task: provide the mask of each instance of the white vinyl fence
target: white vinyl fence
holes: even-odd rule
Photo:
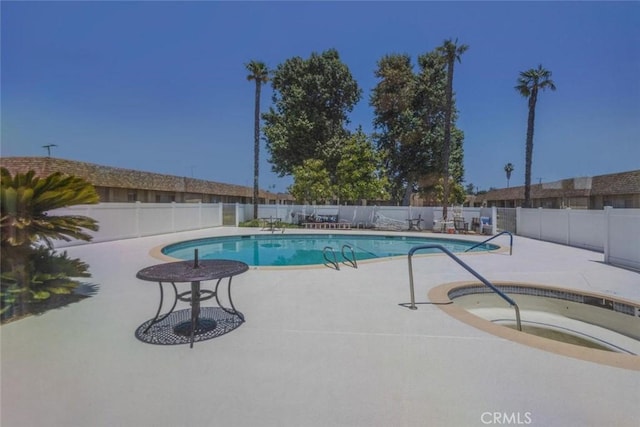
[[[603,252],[605,262],[616,265],[640,270],[640,209],[616,209],[608,207],[603,210],[541,209],[529,209],[517,208],[517,225],[518,235]]]
[[[603,252],[604,248],[604,212],[593,210],[551,209],[529,209],[517,208],[517,234],[523,236]]]
[[[518,235],[602,252],[607,263],[640,270],[640,209],[573,210],[569,209],[530,209],[516,208],[516,229]],[[95,205],[81,205],[57,210],[50,214],[88,216],[98,221],[101,230],[91,233],[94,242],[98,242],[208,228],[226,225],[234,226],[253,218],[253,205],[225,205],[223,214],[223,204],[179,203],[103,203]],[[258,218],[280,218],[284,223],[296,224],[302,222],[310,215],[336,217],[338,221],[350,222],[354,228],[375,228],[399,230],[408,230],[410,219],[422,218],[421,227],[427,230],[433,229],[434,221],[442,218],[442,208],[425,207],[368,206],[311,205],[259,205]],[[466,222],[471,223],[473,218],[490,217],[494,234],[498,232],[497,208],[465,208],[460,211]],[[56,241],[56,247],[62,247],[85,243],[81,241]],[[453,207],[449,215],[453,215]]]
[[[621,209],[605,208],[604,213],[605,220],[604,241],[604,251],[605,257],[604,261],[611,264],[618,265],[640,270],[640,209]]]
[[[389,226],[389,228],[408,229],[409,225],[408,219],[422,218],[421,228],[431,230],[434,224],[434,220],[442,219],[442,208],[435,207],[379,206],[353,206],[331,205],[258,205],[258,218],[278,218],[283,222],[291,224],[298,224],[309,216],[336,216],[338,221],[350,222],[354,228],[369,228]],[[496,219],[496,208],[463,208],[462,215],[467,223],[471,224],[473,218],[484,216],[491,217],[495,229]],[[239,222],[250,220],[253,215],[253,205],[239,205]],[[449,208],[448,216],[453,216],[453,208]]]
[[[99,242],[201,229],[226,225],[235,226],[253,218],[253,205],[249,204],[153,203],[102,203],[94,205],[81,205],[55,210],[51,215],[76,215],[90,217],[98,221],[100,229],[96,232],[88,232],[93,238],[92,242]],[[303,223],[308,216],[335,216],[337,220],[351,223],[353,228],[372,228],[406,230],[410,227],[408,219],[422,218],[421,229],[431,230],[435,220],[442,218],[442,208],[424,207],[370,206],[310,205],[259,205],[258,218],[280,218],[284,223],[294,224]],[[493,217],[492,222],[496,233],[496,208],[464,208],[461,214],[470,225],[472,218],[483,216]],[[54,241],[56,248],[88,243],[83,241],[73,240],[69,242],[61,241]]]
[[[94,205],[80,205],[59,209],[49,213],[55,215],[76,215],[89,217],[98,221],[99,228],[98,232],[88,232],[93,238],[92,242],[99,242],[193,230],[214,227],[222,225],[222,204],[178,203],[102,203]],[[73,240],[69,242],[59,240],[54,242],[56,247],[62,247],[86,243],[82,241]]]

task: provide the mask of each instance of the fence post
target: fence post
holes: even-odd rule
[[[135,232],[136,237],[141,237],[140,226],[140,214],[141,202],[139,201],[135,201],[135,212],[134,216]]]
[[[492,220],[491,218],[492,228],[492,235],[496,235],[497,233],[497,208],[496,206],[492,206],[491,210]]]
[[[609,265],[610,262],[610,227],[611,215],[613,208],[610,206],[604,206],[604,231],[603,235],[604,239],[604,262]]]
[[[541,240],[542,240],[542,219],[543,211],[542,213],[543,208],[539,206],[538,211],[538,239]]]
[[[235,207],[235,227],[239,227],[239,220],[240,204],[236,202]]]
[[[521,207],[516,207],[516,227],[515,234],[519,235],[519,230],[521,230],[521,225],[522,219],[521,215],[522,209]]]
[[[171,233],[176,232],[175,220],[175,216],[176,202],[174,201],[172,202],[171,203]]]
[[[570,208],[565,208],[565,210],[567,218],[567,230],[566,245],[570,245],[571,243],[571,208],[569,207]]]

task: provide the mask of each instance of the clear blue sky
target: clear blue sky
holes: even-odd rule
[[[52,156],[107,165],[253,186],[253,83],[246,81],[245,63],[255,58],[274,68],[288,58],[336,48],[363,90],[363,98],[350,117],[354,127],[361,124],[366,132],[372,132],[372,111],[368,104],[377,61],[385,54],[406,53],[415,58],[451,37],[470,46],[455,71],[454,87],[459,111],[458,125],[465,133],[465,179],[482,189],[507,186],[503,166],[510,161],[516,167],[510,184],[523,185],[527,102],[514,89],[519,72],[541,64],[552,72],[558,91],[542,93],[538,102],[532,176],[533,182],[640,169],[640,2],[632,2],[254,2],[1,2],[2,156],[46,156],[43,145],[54,144]],[[291,180],[278,178],[271,171],[263,145],[260,187],[284,191]],[[271,89],[263,89],[262,111],[271,104]]]

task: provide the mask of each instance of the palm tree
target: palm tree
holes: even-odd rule
[[[451,123],[453,112],[453,78],[455,61],[461,62],[460,58],[463,53],[468,50],[469,46],[464,44],[458,45],[457,38],[454,42],[450,39],[444,41],[443,45],[436,49],[443,57],[446,61],[447,65],[446,107],[445,116],[444,141],[443,154],[444,177],[443,181],[444,185],[443,204],[443,218],[446,219],[447,215],[447,202],[449,199],[449,169],[451,146]]]
[[[47,212],[60,208],[80,204],[94,204],[99,202],[99,197],[93,185],[78,177],[62,175],[59,171],[44,178],[36,176],[34,171],[12,175],[6,168],[0,168],[0,246],[2,250],[2,269],[14,273],[21,288],[21,300],[19,305],[23,308],[26,295],[30,288],[31,284],[29,259],[34,252],[39,241],[43,241],[51,248],[53,239],[69,240],[73,238],[88,241],[93,238],[83,230],[98,230],[97,222],[89,217],[73,215],[52,215]]]
[[[551,79],[551,71],[544,69],[540,64],[537,69],[530,69],[526,71],[520,72],[520,76],[518,79],[518,85],[514,87],[523,97],[528,98],[528,119],[526,141],[525,180],[525,190],[523,207],[531,207],[530,189],[531,185],[531,171],[533,147],[533,141],[535,114],[536,103],[539,90],[551,89],[552,91],[556,90],[555,84]]]
[[[80,204],[94,204],[99,202],[99,197],[93,186],[81,178],[67,175],[57,172],[44,178],[36,176],[35,172],[17,173],[12,177],[7,168],[0,168],[0,195],[1,207],[0,230],[2,231],[1,242],[3,247],[15,247],[30,246],[42,240],[52,247],[51,239],[60,239],[68,241],[73,238],[88,241],[93,238],[82,229],[98,230],[97,221],[83,216],[67,216],[49,215],[47,211]]]
[[[512,171],[514,170],[514,167],[512,163],[507,163],[504,167],[504,171],[506,172],[507,182],[507,188],[509,188],[509,183]]]
[[[260,103],[261,85],[267,82],[269,72],[265,63],[253,60],[244,65],[250,74],[246,76],[248,81],[255,81],[255,101],[254,124],[254,185],[253,192],[254,218],[257,218],[258,214],[259,184],[259,152],[260,122]]]

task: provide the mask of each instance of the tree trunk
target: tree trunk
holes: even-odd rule
[[[525,190],[523,207],[528,208],[532,207],[530,191],[531,189],[531,172],[532,164],[533,142],[534,128],[535,114],[535,110],[537,99],[537,88],[534,87],[531,94],[529,101],[528,124],[527,128],[526,147],[525,172]]]
[[[256,79],[255,105],[254,120],[254,177],[253,200],[253,216],[256,220],[258,216],[259,186],[259,156],[260,116],[260,101],[261,83],[259,79]]]
[[[407,183],[407,187],[406,187],[404,196],[402,202],[402,206],[410,206],[412,193],[413,193],[413,181],[409,180]]]
[[[449,184],[449,169],[451,145],[451,123],[453,103],[452,95],[453,77],[455,57],[451,56],[448,59],[447,85],[446,89],[447,105],[445,115],[444,142],[443,153],[443,218],[446,220],[448,212],[449,195],[450,191]]]

